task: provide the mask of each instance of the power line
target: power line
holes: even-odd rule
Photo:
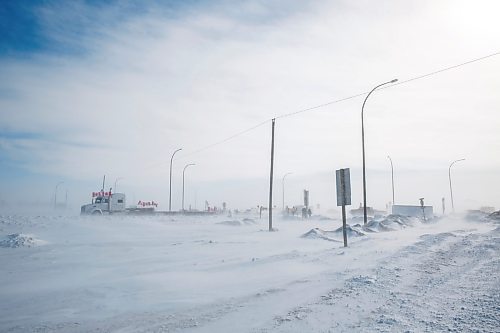
[[[441,73],[450,70],[467,65],[473,63],[495,56],[500,55],[500,52],[496,52],[491,54],[478,58],[455,65],[451,66],[428,73],[414,77],[409,79],[400,81],[394,84],[383,87],[382,86],[379,90],[387,89],[397,85],[401,85],[413,81],[421,79]],[[336,100],[318,105],[304,109],[289,113],[277,116],[276,119],[288,117],[296,115],[302,113],[312,111],[316,109],[321,108],[337,103],[356,98],[362,96],[367,95],[368,91],[360,93],[354,95]]]
[[[186,157],[200,152],[208,149],[226,142],[232,140],[232,139],[251,131],[271,121],[271,119],[268,119],[254,126],[242,131],[232,135],[222,140],[206,146],[187,154],[186,154],[181,157]]]
[[[382,89],[386,89],[391,87],[392,86],[400,85],[403,84],[420,79],[435,75],[446,71],[460,67],[486,59],[492,57],[499,55],[500,55],[500,52],[496,52],[491,54],[478,58],[455,65],[438,70],[412,78],[398,82],[390,86],[380,88]]]
[[[343,98],[329,102],[311,107],[293,112],[285,114],[280,115],[275,117],[277,119],[293,116],[302,113],[311,111],[331,105],[337,103],[356,98],[362,96],[366,95],[368,92],[365,92]]]
[[[224,139],[204,147],[182,156],[183,157],[190,156],[226,142],[255,129],[269,122],[273,119],[279,119],[293,116],[325,107],[338,103],[359,97],[366,95],[368,91],[366,92],[358,93],[350,96],[328,102],[321,104],[296,111],[276,116],[268,119],[254,126],[234,134]],[[455,65],[447,67],[428,73],[405,80],[400,81],[394,84],[385,87],[381,87],[380,90],[390,88],[394,86],[400,85],[439,74],[443,72],[458,68],[470,64],[484,60],[495,56],[500,55],[500,52],[496,52],[491,54],[477,58]]]

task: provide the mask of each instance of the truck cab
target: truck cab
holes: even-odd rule
[[[124,193],[105,193],[109,195],[100,195],[92,199],[92,203],[81,206],[81,215],[96,215],[109,214],[126,211],[126,198]]]

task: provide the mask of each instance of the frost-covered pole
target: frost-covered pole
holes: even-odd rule
[[[270,177],[270,182],[269,203],[269,209],[268,207],[269,215],[269,231],[272,231],[272,206],[273,180],[273,176],[274,156],[274,143],[275,123],[275,118],[273,118],[272,121],[272,130],[271,151],[271,156]]]

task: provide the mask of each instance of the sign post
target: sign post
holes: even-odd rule
[[[347,247],[347,237],[346,220],[346,216],[345,205],[351,205],[351,195],[350,172],[350,168],[345,168],[347,169],[342,169],[336,170],[336,179],[337,201],[337,206],[342,206],[343,235],[344,247]]]
[[[424,221],[426,221],[425,211],[424,198],[419,198],[421,209],[422,207],[422,212]]]

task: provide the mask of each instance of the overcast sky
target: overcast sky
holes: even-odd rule
[[[26,195],[32,201],[51,201],[57,182],[64,181],[59,196],[68,190],[76,208],[90,199],[90,192],[99,190],[104,173],[110,188],[119,177],[118,189],[128,193],[130,202],[140,199],[158,201],[164,210],[168,201],[169,158],[175,149],[184,148],[174,158],[174,208],[179,208],[183,165],[197,163],[186,171],[188,203],[200,207],[205,200],[219,205],[224,200],[240,208],[266,203],[268,190],[271,118],[370,91],[376,85],[397,78],[402,81],[499,52],[500,48],[499,1],[417,1],[120,1],[58,1],[4,2],[0,3],[0,199],[8,202]],[[449,200],[448,167],[453,160],[467,158],[452,167],[456,205],[462,209],[490,205],[500,207],[500,54],[451,70],[375,92],[365,106],[365,124],[369,203],[381,209],[391,198],[389,154],[394,162],[397,194],[396,202],[418,204],[418,197],[426,197],[440,212],[441,196]],[[353,203],[361,202],[361,107],[364,95],[352,99],[276,120],[275,204],[281,206],[281,179],[286,172],[294,172],[286,178],[291,204],[300,203],[302,188],[310,188],[313,202],[334,207],[334,169],[352,167]],[[212,145],[260,124],[256,128],[223,143]]]

